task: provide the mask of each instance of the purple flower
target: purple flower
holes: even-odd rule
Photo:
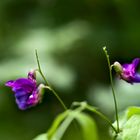
[[[14,94],[16,99],[16,102],[18,106],[21,110],[24,110],[33,106],[37,105],[41,100],[41,94],[40,89],[41,91],[41,86],[37,87],[35,71],[33,70],[28,73],[28,78],[20,78],[16,80],[11,80],[7,82],[6,83],[5,85],[12,88],[12,91],[16,93]]]
[[[133,63],[125,64],[121,65],[119,62],[115,62],[113,65],[115,70],[119,75],[121,79],[125,80],[127,82],[132,84],[135,83],[140,83],[140,75],[137,71],[140,64],[140,58],[136,58],[131,62]]]

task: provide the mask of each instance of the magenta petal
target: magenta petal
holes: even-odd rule
[[[37,105],[40,101],[39,91],[37,86],[36,83],[36,77],[34,72],[29,72],[28,74],[28,78],[20,78],[16,80],[11,80],[7,82],[6,83],[5,85],[12,88],[12,92],[13,91],[15,92],[14,96],[15,95],[16,102],[19,108],[19,109],[24,110],[33,106]]]
[[[7,84],[4,85],[11,87],[13,87],[14,82],[15,81],[11,80],[5,83]]]
[[[134,67],[136,70],[139,65],[140,63],[140,58],[135,58],[132,62],[133,67]]]
[[[16,80],[15,79],[14,86],[20,86],[27,85],[31,86],[35,84],[34,83],[32,80],[25,78],[20,78]]]
[[[32,105],[32,106],[36,105],[39,101],[40,100],[39,95],[37,91],[34,91],[29,97],[27,103],[28,105]]]
[[[140,64],[140,58],[135,58],[132,62],[132,63],[123,64],[122,67],[123,69],[121,73],[120,74],[121,79],[125,80],[127,82],[132,84],[135,83],[140,83],[140,75],[137,71],[138,68]]]
[[[134,82],[132,83],[140,83],[140,74],[135,74],[135,76],[130,80]]]
[[[29,93],[30,92],[31,92],[36,88],[36,84],[32,81],[29,79],[25,78],[22,78],[15,80],[12,87],[14,87],[11,89],[15,92],[20,89],[21,89]]]

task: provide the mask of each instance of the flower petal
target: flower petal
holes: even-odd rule
[[[137,69],[138,65],[139,67],[140,62],[140,58],[135,58],[132,62],[134,68]]]
[[[27,102],[29,96],[30,95],[25,92],[26,91],[21,90],[18,90],[15,94],[16,102],[19,108],[23,110],[27,108],[26,102]]]
[[[19,109],[24,110],[26,110],[28,108],[26,102],[27,101],[22,101],[22,102],[17,99],[16,98],[16,102],[19,108]]]
[[[15,80],[11,80],[7,82],[6,83],[5,85],[10,87],[13,89],[11,90],[15,92],[15,95],[14,93],[16,101],[16,102],[19,108],[19,109],[24,110],[33,106],[34,106],[40,102],[41,98],[40,91],[37,86],[36,81],[35,71],[32,71],[28,73],[28,78],[20,78],[14,81]]]
[[[135,83],[140,83],[140,75],[137,71],[138,68],[140,64],[140,58],[136,58],[131,62],[133,63],[127,63],[122,65],[122,71],[119,73],[116,71],[118,74],[119,76],[120,74],[121,79],[125,80],[127,82],[132,84]]]
[[[26,78],[19,78],[21,79],[17,79],[16,82],[15,80],[12,86],[13,88],[11,89],[15,92],[16,92],[20,89],[21,89],[28,93],[33,91],[36,87],[36,84],[32,81]]]
[[[11,87],[13,87],[14,81],[15,80],[9,80],[11,81],[7,81],[5,85]]]
[[[39,96],[37,92],[38,91],[34,91],[29,97],[27,101],[27,104],[31,106],[32,106],[36,105],[39,101]]]
[[[136,83],[140,83],[140,74],[136,73],[138,74],[135,74],[134,78],[131,79],[133,80],[130,80]]]

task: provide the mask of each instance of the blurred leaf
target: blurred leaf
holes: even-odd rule
[[[57,116],[53,123],[51,127],[48,131],[47,134],[43,134],[38,136],[35,140],[37,139],[42,140],[47,140],[47,137],[50,140],[61,140],[68,129],[72,123],[75,118],[80,127],[78,127],[81,131],[82,132],[78,131],[76,132],[80,132],[82,135],[83,140],[90,140],[91,138],[95,140],[98,140],[97,130],[96,129],[96,125],[93,119],[88,115],[82,112],[82,111],[86,109],[87,104],[84,102],[80,103],[78,103],[79,105],[79,107],[78,107],[73,110],[69,110],[64,112]]]
[[[128,119],[134,115],[136,114],[140,115],[140,108],[138,107],[129,107],[127,111],[127,117]]]
[[[122,116],[120,119],[121,124],[120,127],[121,132],[119,134],[117,140],[140,140],[140,107],[129,107],[126,111]]]
[[[122,140],[140,140],[140,115],[133,115],[125,124],[123,130],[121,138],[122,136]]]
[[[46,132],[45,134],[43,134],[45,133],[41,134],[32,140],[48,140]]]
[[[48,133],[42,134],[36,137],[34,140],[47,140],[51,138],[51,137],[55,132],[60,124],[65,118],[68,114],[69,111],[66,111],[57,116],[53,123],[51,127],[48,131]]]
[[[56,118],[53,123],[51,127],[48,131],[48,136],[50,139],[55,132],[60,124],[67,116],[69,112],[70,111],[64,111],[66,112],[62,113],[56,117]]]
[[[67,117],[62,123],[56,131],[54,135],[53,135],[51,139],[54,140],[60,140],[63,136],[66,131],[74,119],[76,119],[79,124],[80,124],[80,128],[82,131],[83,140],[90,140],[91,138],[95,140],[98,140],[97,132],[95,123],[89,115],[82,113],[80,109],[82,108],[79,108],[73,111],[70,111],[68,116]]]
[[[61,140],[61,139],[66,131],[67,129],[70,125],[74,118],[73,113],[74,112],[70,112],[68,116],[62,123],[58,128],[54,134],[51,138],[51,140]]]
[[[98,140],[97,132],[96,127],[95,121],[88,115],[84,113],[79,113],[76,117],[75,119],[77,120],[81,127],[82,131],[82,133],[84,140],[91,140],[91,138],[94,140]]]

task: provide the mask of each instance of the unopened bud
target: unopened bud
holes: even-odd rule
[[[44,94],[44,90],[45,86],[44,84],[40,84],[38,87],[38,90],[39,102],[41,102]]]
[[[113,67],[116,72],[116,73],[121,74],[123,71],[123,69],[120,63],[116,61],[115,63],[114,61]]]

